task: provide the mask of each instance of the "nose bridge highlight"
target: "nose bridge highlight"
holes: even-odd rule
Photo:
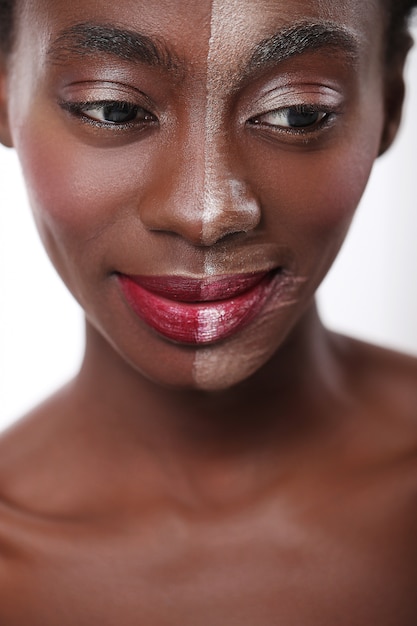
[[[182,127],[177,140],[184,147],[178,151],[169,151],[160,156],[165,159],[161,164],[163,169],[155,179],[149,194],[141,200],[141,218],[145,226],[151,230],[176,233],[196,245],[211,246],[228,235],[240,232],[247,232],[255,228],[260,220],[260,209],[248,186],[239,174],[239,158],[232,156],[233,146],[228,145],[227,128],[222,128],[220,124],[213,125],[209,111],[206,116],[205,129],[196,130],[195,126],[188,132]]]
[[[238,178],[228,155],[227,144],[223,136],[220,124],[215,126],[210,118],[210,110],[208,110],[208,119],[204,155],[204,173],[202,219],[202,233],[201,237],[203,245],[210,245],[230,234],[252,230],[257,226],[260,220],[260,212],[258,204],[243,180]]]
[[[237,176],[228,153],[227,139],[221,128],[216,128],[210,122],[206,131],[203,151],[201,144],[201,135],[196,134],[188,144],[189,153],[184,155],[177,163],[173,188],[173,200],[176,223],[175,227],[180,234],[199,245],[209,246],[229,235],[236,233],[247,232],[255,228],[260,223],[260,208],[245,182]]]
[[[227,235],[239,232],[246,232],[256,227],[260,220],[260,212],[255,198],[251,198],[250,191],[236,171],[236,157],[233,153],[233,121],[229,119],[227,103],[228,94],[227,79],[223,76],[217,60],[219,43],[224,39],[216,24],[219,17],[216,13],[216,4],[213,0],[212,8],[211,31],[207,60],[204,153],[204,185],[202,231],[202,243],[209,246]]]
[[[236,156],[232,154],[233,147],[230,143],[230,133],[233,133],[233,121],[229,120],[227,105],[229,77],[223,74],[222,65],[217,61],[223,57],[227,48],[230,26],[234,24],[239,12],[218,0],[212,0],[210,34],[207,61],[206,89],[205,142],[205,166],[202,240],[205,245],[209,245],[229,234],[248,231],[254,229],[260,221],[260,206],[241,176],[237,175]],[[231,59],[234,55],[228,55]]]
[[[185,105],[177,126],[176,147],[161,155],[163,160],[161,164],[164,170],[154,181],[154,186],[141,208],[142,220],[146,228],[178,234],[195,245],[211,246],[227,236],[256,229],[261,219],[260,206],[242,170],[239,155],[238,136],[235,131],[229,108],[230,86],[230,77],[225,74],[224,63],[219,62],[225,55],[228,45],[224,21],[231,25],[236,18],[235,6],[231,11],[219,0],[211,0],[211,18],[209,44],[207,52],[205,84],[199,80],[202,91],[195,101],[192,96]]]

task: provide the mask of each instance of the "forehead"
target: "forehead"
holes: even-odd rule
[[[250,56],[257,45],[280,31],[287,30],[297,24],[309,25],[326,24],[344,31],[356,42],[358,53],[366,57],[370,50],[381,47],[384,20],[381,0],[281,0],[157,0],[86,0],[22,0],[21,25],[27,43],[32,39],[33,50],[42,42],[45,51],[66,31],[77,24],[100,25],[114,25],[123,30],[142,33],[160,44],[177,58],[196,68],[210,60],[211,65],[237,65]]]

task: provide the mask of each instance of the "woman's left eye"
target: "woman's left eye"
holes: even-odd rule
[[[156,121],[156,117],[148,111],[138,105],[127,102],[119,101],[103,101],[99,102],[73,103],[63,103],[63,106],[72,113],[88,121],[106,126],[119,126],[121,127],[129,125]]]
[[[255,117],[250,120],[251,123],[300,132],[308,130],[313,130],[329,117],[329,113],[314,107],[305,105],[284,108],[277,109]]]

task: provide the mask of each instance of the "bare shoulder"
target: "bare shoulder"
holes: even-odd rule
[[[7,536],[8,542],[12,541],[14,534],[24,527],[31,511],[25,496],[26,492],[35,494],[39,493],[39,478],[49,472],[53,476],[49,462],[54,449],[61,444],[59,440],[53,445],[53,437],[59,429],[59,411],[60,401],[63,391],[61,391],[16,421],[0,434],[0,554],[4,545],[4,537]]]
[[[70,515],[75,499],[70,489],[76,490],[70,476],[77,475],[77,464],[67,442],[71,434],[65,426],[65,408],[68,388],[64,388],[10,426],[0,437],[0,623],[12,626],[27,623],[39,624],[35,617],[32,623],[27,614],[30,606],[38,601],[39,587],[35,593],[37,585],[42,586],[42,573],[50,562],[60,554],[66,554],[66,546],[71,544],[68,529],[75,525]],[[73,516],[78,512],[74,507]],[[47,600],[43,598],[46,607]]]
[[[347,421],[352,444],[352,458],[357,459],[363,472],[369,473],[386,499],[384,506],[387,511],[393,503],[393,516],[400,513],[399,499],[403,499],[405,513],[403,517],[413,524],[414,534],[417,529],[417,359],[411,356],[339,335],[332,335],[332,340],[344,370],[345,385],[352,410]],[[417,547],[417,542],[413,537],[412,544]]]
[[[70,384],[60,390],[26,415],[19,419],[0,435],[0,517],[7,521],[9,514],[25,513],[22,519],[26,517],[26,513],[49,513],[55,510],[57,503],[61,501],[73,483],[70,477],[77,474],[76,442],[75,437],[77,425],[69,417],[68,412],[73,412]]]
[[[333,338],[336,349],[346,365],[351,381],[358,393],[366,397],[376,410],[386,414],[390,414],[397,419],[404,418],[417,428],[417,358],[413,356],[367,343],[356,339],[334,334]]]

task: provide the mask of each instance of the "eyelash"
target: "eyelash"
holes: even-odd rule
[[[83,122],[98,128],[114,131],[140,130],[158,123],[157,117],[139,105],[127,101],[107,100],[75,102],[60,101],[60,106],[74,116],[78,118]],[[303,138],[306,142],[309,137],[313,138],[315,134],[328,127],[336,114],[334,110],[322,105],[303,104],[274,109],[253,117],[247,121],[248,126],[257,127],[265,132],[295,138]],[[275,115],[279,116],[292,115],[309,117],[318,115],[318,119],[304,125],[289,125],[275,124],[264,120]],[[96,111],[98,116],[101,112],[103,116],[105,107],[113,108],[115,113],[118,108],[134,118],[123,122],[101,120],[88,115],[87,111]],[[142,116],[137,120],[138,113]]]
[[[268,131],[276,133],[283,133],[287,135],[304,136],[316,133],[330,124],[336,114],[334,110],[322,105],[318,106],[314,105],[301,104],[292,106],[275,109],[253,117],[248,120],[248,124],[252,126],[256,126]],[[274,114],[285,115],[314,116],[316,115],[320,118],[312,122],[297,126],[296,124],[286,126],[264,121],[264,118],[273,116]]]
[[[126,130],[136,128],[142,128],[150,124],[154,124],[158,122],[157,117],[139,105],[131,103],[127,101],[104,100],[98,101],[72,102],[62,101],[59,103],[62,108],[82,121],[96,127],[114,130]],[[128,119],[128,121],[122,122],[101,120],[88,115],[87,111],[101,111],[103,115],[106,107],[122,110],[128,115],[130,114],[136,118],[139,113],[143,114],[140,119]]]

